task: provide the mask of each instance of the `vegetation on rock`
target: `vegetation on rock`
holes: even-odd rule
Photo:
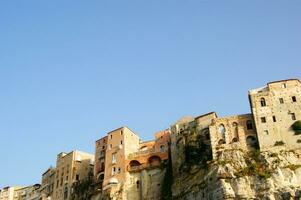
[[[275,146],[283,146],[285,143],[282,141],[276,141],[274,145]]]
[[[292,125],[291,127],[292,129],[295,133],[295,135],[300,135],[301,133],[301,121],[297,121],[293,124]]]

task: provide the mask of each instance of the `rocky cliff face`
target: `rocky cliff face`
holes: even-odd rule
[[[292,151],[281,151],[277,153],[269,152],[259,152],[245,153],[240,150],[228,150],[221,153],[216,160],[211,162],[206,166],[189,166],[183,167],[181,173],[176,177],[174,177],[174,182],[172,188],[173,199],[199,200],[240,199],[261,199],[272,200],[301,199],[301,165],[300,152]]]

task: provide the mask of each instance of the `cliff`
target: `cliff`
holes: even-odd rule
[[[300,153],[296,151],[265,152],[254,151],[247,154],[240,150],[226,150],[221,153],[216,160],[212,161],[206,165],[200,166],[195,165],[183,167],[181,173],[174,177],[174,182],[172,186],[172,191],[173,199],[190,200],[195,200],[244,199],[269,199],[274,200],[301,199],[301,166]]]

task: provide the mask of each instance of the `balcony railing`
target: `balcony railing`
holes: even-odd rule
[[[144,150],[129,154],[128,157],[128,159],[133,159],[137,157],[142,156],[148,155],[154,153],[158,153],[154,150],[156,149],[151,148],[153,149],[150,149]]]
[[[148,163],[135,166],[128,166],[128,171],[131,172],[136,172],[140,171],[144,169],[150,169],[159,167],[161,164],[161,163],[156,162],[154,163]]]

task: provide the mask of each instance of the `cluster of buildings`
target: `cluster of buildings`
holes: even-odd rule
[[[218,117],[216,113],[212,112],[196,117],[187,116],[180,119],[168,129],[155,133],[155,140],[143,142],[138,135],[127,127],[122,127],[110,132],[95,142],[95,155],[77,151],[73,151],[67,154],[61,153],[57,155],[56,167],[47,169],[43,175],[41,184],[25,187],[7,187],[2,189],[0,193],[0,200],[68,200],[74,197],[75,184],[88,180],[93,180],[91,184],[95,193],[107,192],[113,194],[122,189],[119,199],[158,199],[164,174],[164,165],[171,158],[173,174],[178,174],[182,165],[185,161],[185,146],[190,142],[194,134],[198,135],[198,140],[202,140],[210,149],[212,159],[217,159],[221,152],[227,149],[239,149],[245,151],[251,151],[258,148],[262,151],[285,149],[299,149],[301,145],[301,136],[294,133],[291,127],[296,121],[301,120],[301,82],[297,79],[288,79],[269,83],[264,87],[248,91],[251,110],[250,114],[237,115],[228,117]]]

